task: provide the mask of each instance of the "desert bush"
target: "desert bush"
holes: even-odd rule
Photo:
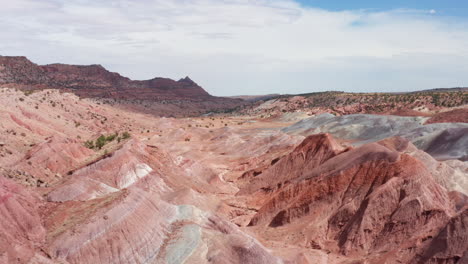
[[[131,137],[130,133],[127,132],[123,132],[122,137],[122,139],[127,139]]]
[[[113,134],[106,137],[106,141],[109,142],[113,141],[117,136],[117,132],[116,134]]]
[[[88,149],[92,149],[96,146],[94,146],[94,142],[90,140],[89,140],[84,143],[85,147],[90,148]]]
[[[103,135],[101,135],[97,140],[96,138],[95,146],[100,149],[102,149],[102,148],[106,143],[106,137]]]

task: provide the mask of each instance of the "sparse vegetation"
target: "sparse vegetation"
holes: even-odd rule
[[[97,139],[96,140],[95,144],[96,148],[101,149],[102,149],[103,146],[107,143],[107,139],[106,136],[102,135]]]
[[[260,109],[253,108],[254,112],[249,106],[240,112],[243,113],[255,114],[260,116],[278,111],[283,113],[301,110],[309,111],[315,108],[323,108],[320,110],[331,110],[340,115],[344,114],[359,113],[381,113],[397,111],[408,109],[410,110],[423,107],[433,111],[443,107],[457,107],[468,103],[468,92],[464,91],[454,91],[442,89],[417,92],[403,93],[353,93],[332,91],[330,92],[323,92],[295,95],[282,95],[275,98],[269,98],[273,103],[277,102],[281,102],[281,106],[279,105],[272,108]],[[296,96],[301,96],[299,102]],[[291,97],[296,97],[292,101]]]
[[[114,141],[116,138],[119,144],[120,143],[122,139],[126,139],[130,137],[130,133],[129,135],[128,132],[124,132],[120,138],[117,133],[106,136],[104,135],[100,135],[95,141],[91,140],[85,141],[84,146],[90,149],[101,149],[108,143]]]
[[[34,90],[26,90],[22,92],[25,94],[23,95],[28,96],[34,93]]]
[[[130,133],[126,132],[123,132],[122,135],[122,139],[127,139],[131,137]]]
[[[110,135],[106,137],[106,141],[108,142],[112,142],[118,135],[118,133],[117,133]]]
[[[90,140],[89,140],[84,143],[85,147],[89,148],[90,149],[94,149],[95,145],[94,147],[94,141]]]

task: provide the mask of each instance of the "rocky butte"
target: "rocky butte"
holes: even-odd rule
[[[233,108],[239,106],[242,101],[233,99],[212,96],[188,77],[176,81],[166,78],[155,78],[148,80],[132,80],[117,73],[108,71],[100,65],[76,65],[58,64],[38,65],[32,62],[25,57],[0,56],[0,85],[25,90],[38,90],[48,88],[58,89],[67,92],[71,92],[81,97],[114,99],[120,102],[136,102],[140,105],[142,100],[149,104],[156,102],[170,102],[174,104],[179,104],[183,102],[189,102],[197,104],[193,107],[207,111],[222,108]]]
[[[234,111],[229,107],[243,104],[241,100],[213,97],[188,78],[177,81],[161,78],[144,81],[133,81],[98,65],[80,66],[57,64],[39,66],[22,57],[0,57],[0,223],[0,263],[158,263],[341,264],[421,263],[450,264],[468,264],[468,133],[466,91],[462,89],[424,92],[419,94],[389,95],[330,93],[283,97],[265,96]],[[217,114],[201,115],[211,109],[218,109]]]

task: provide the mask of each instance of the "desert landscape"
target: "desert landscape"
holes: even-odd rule
[[[468,263],[468,88],[439,89],[405,93],[362,93],[334,92],[294,95],[249,96],[230,98],[212,96],[188,77],[177,81],[159,77],[146,81],[134,81],[96,65],[84,66],[57,64],[40,66],[23,57],[1,56],[0,64],[0,263],[273,263],[326,264],[432,263],[443,264]]]

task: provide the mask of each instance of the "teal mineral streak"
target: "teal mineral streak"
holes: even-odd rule
[[[185,262],[190,256],[198,246],[201,239],[201,230],[200,226],[194,224],[190,224],[185,226],[181,228],[180,233],[177,239],[171,241],[166,250],[166,262],[169,264],[180,264]]]

